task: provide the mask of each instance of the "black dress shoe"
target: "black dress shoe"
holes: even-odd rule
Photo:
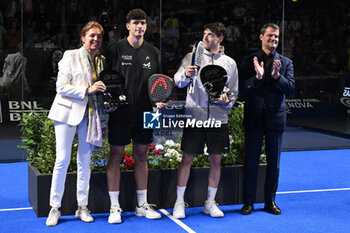
[[[252,203],[244,203],[243,208],[242,206],[241,213],[244,215],[249,215],[253,212],[254,208]]]
[[[275,202],[268,202],[270,203],[265,203],[265,205],[264,210],[272,214],[276,215],[280,215],[281,213],[281,209],[277,206]]]

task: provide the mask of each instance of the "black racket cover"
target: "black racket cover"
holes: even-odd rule
[[[110,107],[116,107],[126,105],[128,104],[127,92],[125,86],[125,80],[124,76],[120,73],[116,71],[112,70],[105,70],[101,72],[99,76],[99,80],[103,82],[106,86],[106,90],[103,94],[105,103],[106,102],[108,102]]]
[[[216,102],[219,100],[220,96],[223,92],[225,85],[227,81],[227,74],[226,70],[222,67],[217,65],[208,65],[204,67],[203,67],[200,72],[200,77],[201,81],[207,92],[212,102]]]
[[[171,97],[173,90],[174,86],[174,82],[169,76],[162,74],[154,74],[149,78],[148,83],[148,91],[150,100],[154,103],[161,102],[167,102]]]

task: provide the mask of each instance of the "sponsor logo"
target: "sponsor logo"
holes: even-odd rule
[[[144,69],[151,69],[151,62],[147,62],[149,63],[144,63],[143,66]]]
[[[320,100],[315,98],[309,98],[311,99],[305,98],[301,99],[286,99],[286,103],[287,113],[292,113],[292,110],[295,109],[309,109],[314,108],[316,104],[320,102]]]
[[[132,56],[133,55],[123,55],[120,57],[124,60],[129,60],[129,61],[133,59]]]
[[[11,122],[19,121],[22,119],[22,115],[25,113],[36,112],[48,112],[48,110],[46,110],[36,101],[8,101],[9,113],[9,117]]]
[[[350,87],[344,87],[343,95],[340,99],[340,102],[347,107],[350,107]]]

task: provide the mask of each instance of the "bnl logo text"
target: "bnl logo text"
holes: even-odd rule
[[[143,117],[143,128],[146,129],[157,129],[161,128],[161,115],[162,115],[158,110],[155,112],[144,112]]]

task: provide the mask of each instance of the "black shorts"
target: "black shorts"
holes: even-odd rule
[[[125,145],[131,143],[131,140],[136,143],[143,144],[148,144],[152,142],[153,140],[153,130],[151,129],[144,129],[143,127],[143,123],[142,119],[137,119],[139,120],[129,121],[123,121],[113,120],[108,122],[108,142],[112,145],[118,146]]]
[[[225,153],[229,151],[229,133],[227,124],[222,124],[220,128],[184,128],[183,133],[181,145],[181,150],[186,153],[197,154],[204,154],[204,145],[207,144],[207,152],[210,154],[220,154]]]

